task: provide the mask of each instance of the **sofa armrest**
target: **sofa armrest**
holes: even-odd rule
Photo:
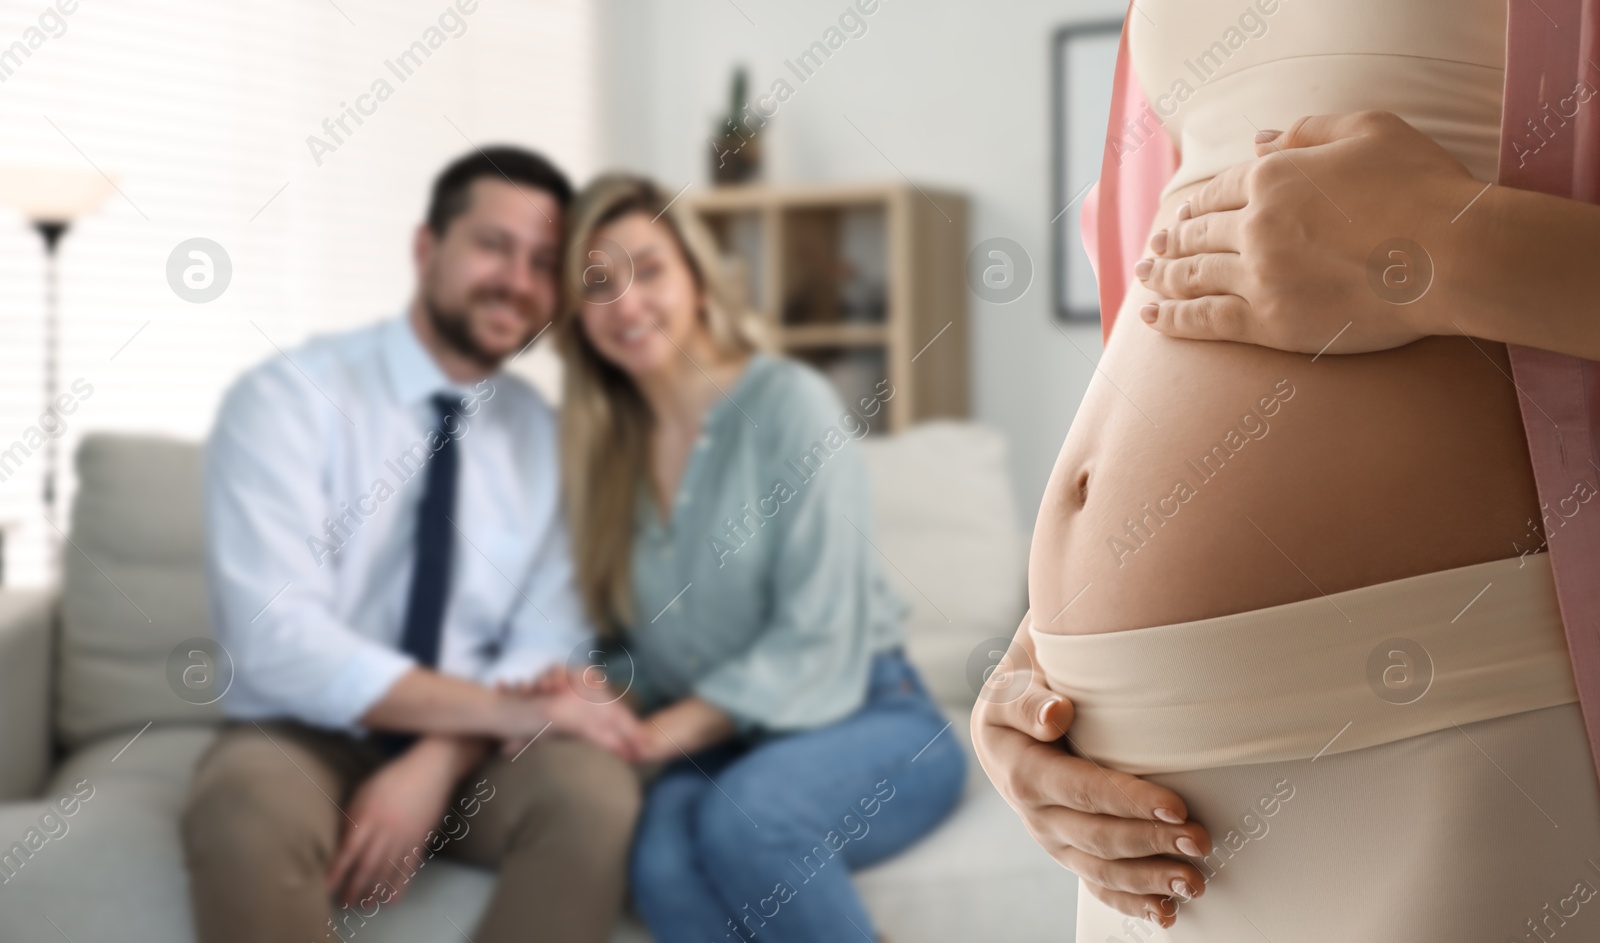
[[[57,595],[55,590],[0,590],[0,803],[35,797],[51,767],[51,684]]]

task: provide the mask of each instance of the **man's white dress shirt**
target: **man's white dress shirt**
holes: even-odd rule
[[[504,370],[473,386],[452,384],[421,345],[404,315],[375,325],[312,340],[249,370],[226,393],[206,450],[204,477],[209,587],[215,637],[234,663],[235,675],[222,704],[236,718],[291,717],[313,725],[363,734],[359,719],[414,662],[399,649],[413,566],[418,509],[437,438],[428,439],[437,417],[429,397],[447,392],[461,404],[459,421],[445,423],[459,453],[452,567],[439,652],[439,671],[484,682],[527,678],[580,650],[592,636],[576,592],[560,506],[555,416],[539,392]]]

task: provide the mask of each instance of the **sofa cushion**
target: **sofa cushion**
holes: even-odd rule
[[[50,699],[50,675],[56,632],[56,594],[50,590],[0,589],[0,802],[34,796],[48,773],[51,760]]]
[[[85,437],[76,454],[78,487],[73,505],[70,542],[63,547],[63,585],[57,693],[57,729],[63,741],[72,747],[115,732],[137,730],[148,721],[187,722],[213,720],[221,715],[216,705],[196,706],[180,698],[168,682],[167,660],[185,639],[211,637],[204,578],[199,445],[160,437],[97,434]]]
[[[991,640],[1011,638],[1026,607],[1026,535],[1020,530],[1008,473],[1005,440],[997,431],[972,422],[936,421],[915,426],[899,435],[862,439],[872,481],[877,543],[888,575],[912,610],[907,623],[909,653],[935,696],[950,708],[969,708],[982,684],[981,663]]]
[[[36,849],[0,893],[0,940],[15,941],[78,940],[191,941],[186,880],[176,826],[193,763],[215,732],[210,727],[150,728],[123,752],[136,731],[116,734],[74,755],[53,774],[38,802],[0,806],[0,833],[7,842],[23,837],[51,808],[51,802],[74,795],[73,787],[81,783],[79,797],[93,790],[71,813],[40,833],[51,837]]]

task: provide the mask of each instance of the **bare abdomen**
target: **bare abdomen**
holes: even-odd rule
[[[1310,356],[1239,344],[1180,340],[1160,335],[1139,321],[1136,309],[1154,296],[1135,283],[1060,452],[1037,517],[1029,573],[1032,618],[1046,631],[1087,634],[1162,625],[1246,611],[1428,572],[1511,556],[1540,544],[1538,500],[1504,344],[1442,335],[1376,354]],[[1182,193],[1169,200],[1157,220],[1170,221]]]

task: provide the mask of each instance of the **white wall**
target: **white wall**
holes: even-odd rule
[[[782,76],[796,89],[767,127],[765,180],[772,182],[899,180],[897,169],[914,180],[962,190],[971,199],[969,246],[996,235],[1011,238],[1031,253],[1035,281],[1021,300],[1000,307],[970,296],[975,417],[1007,434],[1024,526],[1030,527],[1053,461],[1094,369],[1082,353],[1097,359],[1101,348],[1099,323],[1052,326],[1049,222],[1061,208],[1051,205],[1050,47],[1055,28],[1075,21],[1119,17],[1126,8],[1116,0],[1070,1],[882,0],[861,38],[851,38],[804,84],[784,64],[820,38],[847,8],[846,0],[690,0],[669,5],[638,0],[603,0],[598,28],[602,102],[600,128],[602,161],[654,175],[674,191],[685,184],[707,185],[710,129],[726,98],[729,75],[737,62],[750,68],[752,93],[764,93]]]

